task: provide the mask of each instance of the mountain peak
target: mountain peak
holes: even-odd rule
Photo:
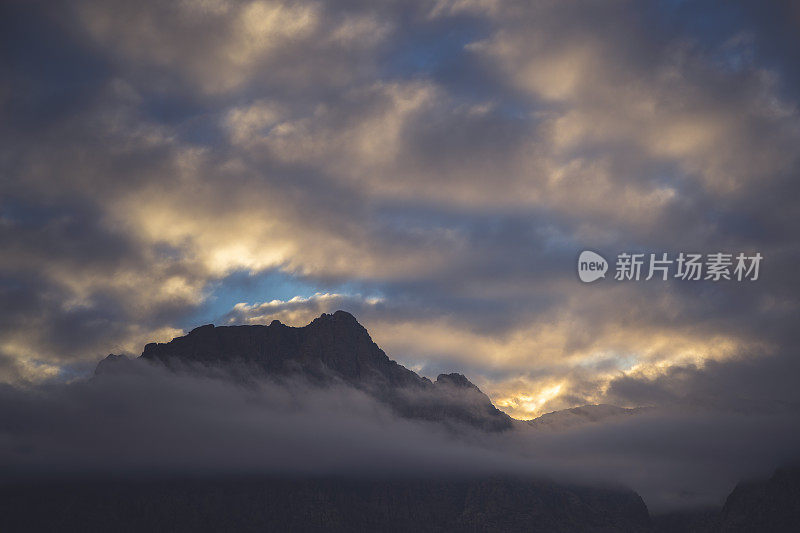
[[[343,310],[338,310],[331,314],[323,313],[311,322],[313,323],[324,322],[332,322],[341,325],[354,325],[363,328],[363,327],[353,315]]]
[[[99,362],[95,370],[95,375],[111,372],[123,365],[127,365],[131,362],[126,355],[109,354],[108,356]]]
[[[205,331],[212,330],[216,327],[215,326],[214,324],[206,324],[197,327],[193,329],[189,332],[189,334],[193,334]]]
[[[438,376],[435,382],[436,385],[449,385],[457,388],[470,389],[475,389],[479,390],[477,386],[473,383],[461,373],[453,373],[445,374],[443,373]]]
[[[301,377],[315,385],[344,384],[357,388],[392,406],[400,414],[413,418],[459,422],[493,431],[511,428],[511,418],[495,408],[490,399],[461,373],[441,374],[435,384],[389,358],[371,338],[368,332],[351,313],[340,310],[330,314],[324,313],[304,327],[288,327],[275,320],[268,325],[215,326],[208,324],[194,329],[188,334],[166,343],[150,343],[145,346],[141,359],[158,363],[174,371],[202,371],[204,367],[213,369],[216,376],[221,370],[235,379],[247,382],[264,378]]]
[[[341,310],[336,310],[331,316],[338,319],[343,320],[348,320],[353,322],[358,323],[356,318],[351,314],[345,311]]]
[[[372,340],[367,331],[352,314],[339,310],[332,314],[324,313],[304,327],[289,327],[276,320],[267,325],[216,326],[209,324],[194,329],[185,336],[178,337],[167,343],[151,343],[146,345],[141,357],[146,360],[156,361],[175,369],[189,363],[221,368],[244,365],[255,372],[254,377],[269,375],[303,374],[318,382],[339,379],[352,384],[366,382],[374,383],[378,386],[389,384],[393,386],[415,384],[424,380],[412,372],[391,360]]]

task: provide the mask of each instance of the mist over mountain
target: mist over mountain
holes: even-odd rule
[[[800,391],[800,275],[800,0],[625,0],[1,0],[0,5],[0,532],[26,531],[466,531],[709,533],[799,531]]]
[[[172,513],[186,524],[205,524],[212,530],[246,530],[250,525],[233,518],[236,508],[264,528],[290,524],[309,530],[407,530],[442,531],[455,524],[463,530],[525,531],[537,523],[542,531],[650,531],[649,511],[664,519],[654,525],[679,524],[668,531],[688,531],[684,525],[705,522],[684,510],[705,506],[716,524],[726,496],[740,480],[766,475],[778,465],[792,463],[800,446],[798,421],[792,408],[703,408],[696,405],[631,409],[607,405],[584,406],[545,415],[531,421],[516,421],[497,409],[483,392],[460,373],[440,374],[434,382],[389,359],[352,315],[341,311],[320,316],[305,327],[288,327],[276,321],[263,326],[202,326],[167,343],[148,344],[139,358],[111,355],[98,364],[94,378],[69,384],[52,383],[28,389],[0,386],[0,461],[7,519],[17,521],[11,530],[27,531],[25,516],[39,515],[42,494],[52,503],[51,515],[68,520],[73,509],[97,519],[83,524],[86,531],[107,529],[109,518],[121,513],[146,530]],[[298,509],[307,509],[310,521],[297,526]],[[52,522],[40,519],[41,530],[51,530]],[[767,507],[772,499],[748,498]],[[740,512],[731,502],[727,516]]]
[[[404,417],[467,425],[491,431],[502,431],[512,428],[512,419],[494,406],[486,395],[463,375],[455,373],[439,375],[434,383],[390,359],[372,340],[367,331],[351,314],[341,310],[331,314],[323,314],[304,327],[289,327],[276,320],[267,326],[260,325],[215,327],[208,325],[194,329],[187,335],[163,344],[152,343],[145,346],[141,359],[158,363],[171,370],[216,371],[243,382],[266,378],[277,379],[303,378],[313,385],[340,385],[351,386],[380,400]],[[97,372],[102,373],[118,359],[112,355],[98,365]]]
[[[633,416],[643,413],[647,408],[623,408],[611,405],[600,404],[602,405],[587,405],[544,414],[527,422],[534,428],[549,430],[562,430],[587,424],[607,422],[618,417]]]

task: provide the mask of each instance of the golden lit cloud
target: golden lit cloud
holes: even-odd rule
[[[627,3],[440,1],[430,4],[203,0],[165,3],[77,2],[62,11],[75,43],[63,53],[88,56],[70,67],[81,98],[68,91],[60,101],[0,81],[0,95],[22,92],[27,128],[11,115],[0,203],[0,301],[9,317],[0,324],[0,359],[19,360],[17,375],[50,376],[58,365],[96,360],[111,351],[139,352],[146,341],[167,339],[202,319],[258,323],[276,318],[297,326],[338,307],[353,310],[387,354],[422,372],[463,371],[513,414],[523,417],[601,399],[619,375],[656,381],[676,368],[775,353],[792,344],[793,330],[782,325],[798,310],[791,286],[794,180],[800,136],[796,101],[780,65],[759,60],[755,37],[739,32],[708,44],[673,31],[653,39],[635,7]],[[763,251],[771,270],[758,285],[646,283],[582,285],[574,277],[575,254],[586,247],[610,254],[620,251]],[[24,87],[45,83],[21,72]]]

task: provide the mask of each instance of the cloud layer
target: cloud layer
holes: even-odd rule
[[[769,409],[746,412],[729,409],[661,408],[562,429],[538,429],[522,423],[508,432],[486,433],[470,428],[447,430],[444,425],[398,418],[385,406],[362,392],[344,387],[318,388],[301,381],[239,385],[223,379],[176,373],[138,361],[123,371],[105,373],[88,382],[44,386],[25,391],[6,386],[0,387],[0,470],[6,480],[58,479],[73,476],[254,475],[331,476],[399,478],[514,476],[554,479],[561,483],[630,487],[639,492],[651,510],[719,504],[741,478],[765,474],[777,463],[794,459],[800,440],[800,428],[794,411]]]

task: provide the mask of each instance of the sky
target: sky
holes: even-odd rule
[[[259,324],[276,319],[300,327],[321,313],[342,309],[353,313],[390,357],[425,376],[457,371],[469,376],[502,409],[518,419],[593,402],[631,407],[661,405],[798,405],[798,330],[800,228],[800,6],[796,2],[568,1],[432,0],[259,1],[11,1],[0,6],[0,379],[15,388],[81,379],[108,353],[140,354],[145,342],[169,340],[203,324]],[[763,260],[757,281],[613,280],[582,283],[576,275],[576,257],[588,248],[612,262],[619,253],[761,253]]]

